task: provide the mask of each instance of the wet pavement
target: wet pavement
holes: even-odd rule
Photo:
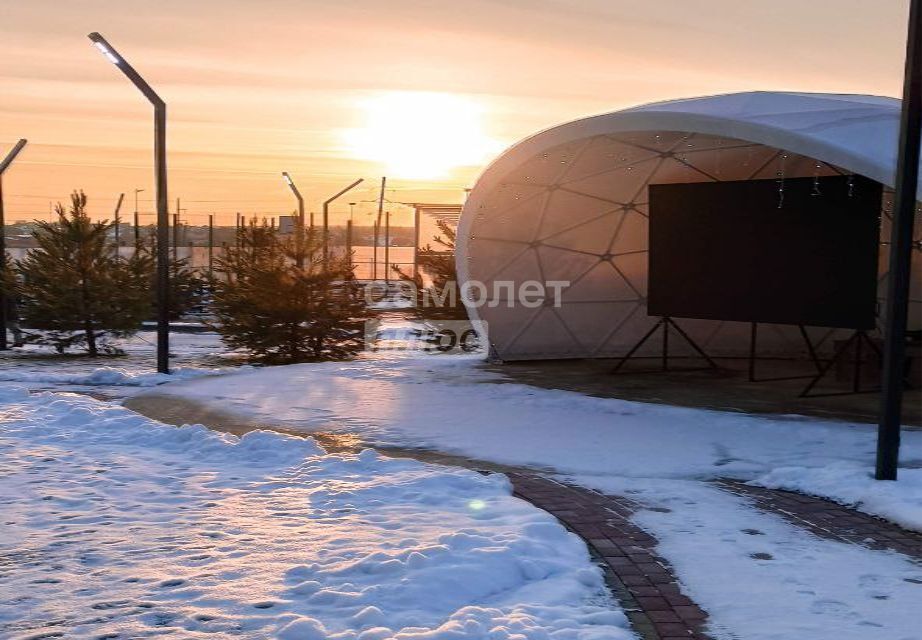
[[[756,382],[749,382],[746,359],[717,359],[720,368],[713,370],[678,370],[689,363],[676,365],[676,370],[664,372],[655,370],[659,363],[632,364],[616,374],[611,373],[615,360],[566,360],[531,362],[518,362],[489,365],[487,369],[502,374],[510,381],[545,388],[573,391],[593,396],[753,414],[798,415],[858,422],[877,423],[881,394],[873,392],[800,398],[799,394],[809,381],[805,378]],[[802,376],[810,373],[809,362],[781,360],[759,362],[759,378]],[[904,395],[904,423],[916,427],[922,426],[922,390],[908,388]],[[836,379],[831,373],[817,388],[817,393],[837,393],[850,391],[850,382]]]

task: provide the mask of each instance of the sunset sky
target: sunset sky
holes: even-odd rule
[[[99,30],[142,73],[167,102],[171,208],[180,196],[185,220],[197,225],[212,211],[227,223],[236,211],[273,215],[289,212],[294,203],[279,174],[285,169],[295,177],[311,209],[318,211],[322,200],[360,176],[367,182],[335,209],[338,221],[346,218],[349,201],[358,201],[356,219],[370,210],[381,175],[393,176],[390,201],[460,202],[484,164],[504,147],[540,129],[578,117],[656,100],[752,89],[772,89],[900,95],[907,0],[776,0],[770,3],[733,0],[455,0],[338,0],[0,0],[0,155],[23,136],[31,142],[4,179],[8,220],[47,216],[50,201],[63,200],[74,187],[87,191],[94,213],[108,215],[121,191],[127,193],[125,211],[133,211],[133,190],[142,188],[141,211],[152,209],[151,109],[125,77],[92,47],[85,34]],[[397,223],[406,211],[393,205]]]

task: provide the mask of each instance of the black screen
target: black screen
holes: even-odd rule
[[[867,330],[875,327],[879,224],[882,188],[879,183],[857,176],[834,177],[652,185],[649,189],[650,233],[648,314],[659,316],[849,328]]]

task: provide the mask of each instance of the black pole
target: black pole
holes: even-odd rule
[[[373,245],[372,279],[377,281],[378,253],[378,248],[380,229],[380,220],[374,220]]]
[[[2,178],[2,172],[0,172],[0,350],[9,350],[7,338],[7,301],[5,291],[3,285],[3,280],[6,274],[5,220],[5,215],[3,201]]]
[[[5,219],[4,201],[2,189],[2,178],[3,174],[27,143],[27,139],[20,139],[14,147],[0,163],[0,351],[9,349],[6,332],[8,320],[7,315],[7,301],[2,282],[6,274],[6,270]]]
[[[384,253],[384,276],[385,282],[389,282],[390,277],[389,272],[390,265],[389,264],[390,230],[390,213],[388,210],[385,214],[385,229],[384,236],[385,240]]]
[[[99,33],[93,32],[87,36],[94,44],[136,87],[148,100],[154,108],[154,141],[157,223],[157,368],[159,373],[169,373],[169,314],[168,310],[169,298],[169,218],[167,198],[166,135],[166,104],[132,66]]]
[[[166,105],[161,102],[155,105],[155,169],[157,220],[157,369],[159,373],[169,374],[169,220],[167,187],[166,144]]]
[[[120,259],[120,227],[121,223],[120,212],[125,193],[121,193],[116,204],[114,215],[115,229],[115,248],[116,246],[115,254],[116,260]]]
[[[377,279],[378,252],[378,248],[380,229],[382,220],[383,206],[385,196],[386,182],[386,177],[382,177],[378,202],[377,218],[375,223],[374,234],[373,261],[373,279]]]
[[[329,258],[329,199],[323,203],[322,216],[322,261],[325,269],[327,267]]]
[[[172,259],[177,261],[178,257],[179,234],[180,216],[178,212],[179,207],[177,207],[177,213],[173,214],[173,222],[172,245]],[[177,199],[177,206],[179,203]]]
[[[298,202],[298,217],[295,232],[296,265],[299,269],[304,267],[305,240],[304,233],[305,214],[304,209],[304,200],[292,178],[287,172],[282,172],[282,175]],[[310,229],[311,233],[311,241],[313,238],[313,213],[311,213]]]
[[[414,209],[414,259],[413,257],[414,265],[414,279],[418,277],[419,271],[419,263],[418,263],[420,239],[420,209],[417,205]]]
[[[144,191],[143,189],[134,189],[134,212],[133,219],[135,252],[140,247],[140,232],[139,217],[138,194]]]
[[[208,219],[208,269],[209,279],[211,279],[213,275],[214,239],[214,214],[209,214]]]
[[[296,266],[303,269],[306,249],[305,230],[305,221],[304,204],[302,196],[297,191],[298,209],[297,231],[296,240],[296,246],[297,250],[296,259]],[[309,230],[309,240],[313,243],[313,220],[311,220],[311,226]]]
[[[910,7],[899,144],[895,185],[895,197],[891,233],[884,338],[881,406],[878,436],[876,475],[877,480],[896,480],[899,454],[903,388],[904,383],[905,337],[907,322],[914,220],[917,198],[920,143],[922,132],[922,24],[922,0],[912,0]]]
[[[351,219],[347,221],[346,230],[346,258],[348,262],[348,267],[351,271],[353,264],[352,249],[352,245],[353,223]]]
[[[331,197],[324,201],[322,213],[322,222],[323,226],[322,235],[322,254],[324,266],[328,263],[329,255],[329,205],[334,201],[364,181],[360,178]]]

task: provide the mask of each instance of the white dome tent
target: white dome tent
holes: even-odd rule
[[[646,315],[647,267],[647,186],[652,184],[861,174],[892,188],[894,180],[900,113],[898,100],[873,96],[756,92],[662,102],[570,122],[539,133],[511,147],[483,172],[465,203],[458,232],[457,263],[460,282],[479,281],[486,285],[487,299],[468,308],[473,318],[487,323],[493,353],[504,360],[559,358],[610,357],[623,355],[657,320]],[[695,341],[714,353],[744,351],[748,346],[748,325],[735,322],[680,320]],[[501,283],[569,281],[561,295],[562,305],[526,305],[503,296]],[[773,331],[765,331],[762,348],[792,352],[804,349],[796,327],[771,325]],[[916,245],[909,328],[919,329],[922,301],[919,278],[920,254]],[[882,204],[881,238],[888,239],[892,193],[886,189]],[[814,340],[822,346],[836,330],[811,329]],[[887,242],[881,243],[879,278],[886,278]]]

